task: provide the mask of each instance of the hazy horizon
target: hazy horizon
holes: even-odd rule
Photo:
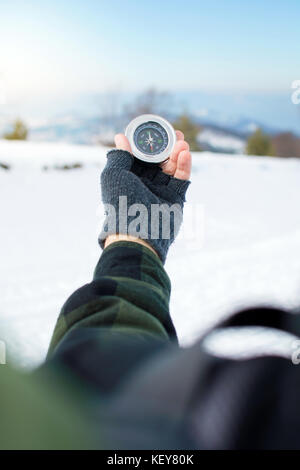
[[[300,130],[300,108],[291,102],[291,89],[284,93],[246,93],[212,92],[195,90],[186,92],[180,91],[170,93],[172,106],[170,112],[180,113],[188,112],[205,122],[210,122],[227,127],[234,126],[240,121],[245,120],[260,124],[275,131],[289,130],[299,134]],[[5,122],[11,121],[17,117],[21,117],[30,125],[36,126],[45,124],[66,116],[76,118],[86,119],[109,114],[112,106],[121,110],[125,104],[133,100],[139,92],[116,92],[110,93],[68,93],[32,99],[22,100],[0,107],[0,119]]]
[[[0,119],[10,119],[19,116],[27,120],[51,119],[60,114],[77,113],[90,116],[103,113],[103,95],[115,94],[115,106],[121,106],[123,99],[151,87],[177,95],[177,109],[188,110],[219,122],[229,122],[241,119],[252,119],[271,127],[299,132],[299,107],[291,104],[292,81],[299,79],[300,61],[299,53],[300,33],[299,27],[300,5],[299,0],[273,1],[212,0],[208,1],[188,0],[183,4],[180,0],[154,0],[150,3],[136,0],[113,0],[109,2],[93,0],[26,0],[11,0],[1,4],[0,53]]]

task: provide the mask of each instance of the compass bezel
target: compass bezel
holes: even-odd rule
[[[131,146],[132,152],[135,157],[143,161],[151,163],[161,163],[168,159],[169,156],[173,150],[176,142],[176,135],[174,130],[171,124],[165,119],[157,115],[151,114],[145,114],[139,116],[131,121],[128,125],[125,131],[125,134],[128,139]],[[166,148],[162,152],[155,155],[148,155],[144,153],[136,146],[134,136],[136,131],[138,127],[148,122],[154,122],[158,124],[163,127],[167,134],[168,138],[168,143]]]

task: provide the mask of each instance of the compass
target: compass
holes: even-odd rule
[[[159,116],[150,114],[145,114],[134,119],[130,122],[125,131],[125,134],[129,141],[134,156],[143,161],[154,163],[160,163],[164,161],[168,158],[174,147],[176,140],[176,134],[171,124],[165,119]]]

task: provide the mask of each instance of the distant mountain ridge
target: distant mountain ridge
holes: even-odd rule
[[[188,112],[201,127],[202,131],[198,138],[203,149],[222,152],[241,152],[249,135],[259,128],[273,136],[278,133],[290,131],[300,135],[300,108],[292,104],[288,89],[285,93],[274,94],[262,93],[217,93],[200,91],[171,93],[171,105],[168,113],[162,114],[172,121],[180,114]],[[63,96],[56,99],[44,96],[42,100],[27,100],[26,105],[8,103],[0,108],[0,137],[8,128],[10,123],[17,117],[22,118],[30,129],[29,139],[36,141],[65,142],[77,144],[93,144],[101,142],[111,142],[115,132],[123,131],[127,123],[128,119],[125,114],[126,105],[133,103],[138,93],[121,93],[117,90],[113,93],[91,94],[86,93],[76,96]]]
[[[114,133],[122,130],[122,128],[117,128],[110,124],[108,118],[97,116],[89,118],[83,118],[77,115],[64,115],[38,125],[38,123],[30,128],[30,140],[37,141],[64,142],[78,144],[96,144],[100,142],[104,142],[108,143],[112,141]],[[238,123],[236,127],[228,127],[205,121],[195,117],[195,120],[201,128],[198,139],[202,149],[205,150],[229,153],[243,153],[246,141],[248,136],[259,127],[266,129],[261,124],[248,120],[244,120]]]

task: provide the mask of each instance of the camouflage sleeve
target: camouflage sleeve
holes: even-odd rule
[[[94,273],[93,281],[74,292],[64,305],[58,319],[51,342],[48,355],[52,353],[68,331],[81,327],[108,328],[129,333],[158,337],[164,340],[177,342],[176,332],[169,313],[170,281],[159,258],[147,248],[137,243],[123,241],[112,244],[103,251]]]

